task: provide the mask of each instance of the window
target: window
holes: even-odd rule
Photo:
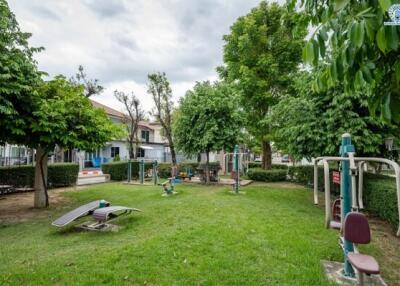
[[[120,148],[118,147],[111,147],[111,157],[113,158],[117,156],[119,156],[120,152]]]
[[[147,143],[149,142],[149,138],[150,132],[145,130],[143,130],[141,131],[141,135],[142,141],[143,141]]]
[[[145,150],[141,148],[137,148],[137,157],[140,158],[144,158],[145,156]]]

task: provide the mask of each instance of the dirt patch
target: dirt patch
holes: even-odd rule
[[[35,209],[33,206],[34,196],[34,192],[11,194],[0,196],[0,223],[14,223],[21,222],[36,218],[41,218],[48,217],[53,209],[54,209],[61,205],[66,203],[68,199],[62,196],[61,193],[66,192],[70,192],[79,190],[85,187],[73,187],[69,188],[65,188],[53,189],[49,191],[49,195],[50,207],[46,209]]]

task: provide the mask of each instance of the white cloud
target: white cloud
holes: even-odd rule
[[[165,71],[171,83],[176,101],[197,81],[217,79],[215,68],[222,63],[222,36],[229,32],[229,28],[238,16],[247,14],[259,1],[223,0],[200,0],[196,1],[170,0],[159,1],[148,0],[13,0],[9,3],[18,20],[23,31],[32,32],[31,46],[42,46],[47,49],[36,56],[40,69],[47,72],[52,76],[60,73],[70,77],[76,73],[78,65],[82,64],[90,78],[97,78],[106,89],[104,93],[93,98],[104,104],[120,109],[119,105],[113,97],[113,90],[133,91],[138,96],[146,110],[150,110],[152,106],[151,98],[146,92],[147,74],[156,71]]]

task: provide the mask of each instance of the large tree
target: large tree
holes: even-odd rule
[[[393,125],[383,123],[369,114],[368,109],[368,98],[364,92],[357,92],[350,94],[344,93],[342,87],[332,88],[322,92],[311,92],[311,86],[314,78],[318,77],[317,71],[300,73],[296,77],[291,94],[287,95],[276,105],[272,108],[269,120],[271,125],[274,143],[277,148],[289,154],[296,159],[317,157],[324,155],[338,155],[337,147],[340,143],[341,135],[346,132],[350,133],[356,147],[357,154],[367,156],[375,156],[385,151],[384,139],[388,137],[395,137],[398,131]]]
[[[263,157],[263,168],[267,169],[271,168],[271,143],[270,128],[267,119],[271,107],[279,101],[279,97],[284,94],[291,81],[291,77],[296,71],[301,60],[301,49],[306,32],[305,20],[301,14],[294,13],[288,14],[285,8],[275,3],[271,4],[263,1],[245,17],[240,17],[231,27],[230,35],[224,35],[224,66],[219,68],[221,77],[234,84],[241,93],[241,102],[246,111],[247,119],[246,129],[262,143]]]
[[[132,159],[136,157],[135,146],[138,147],[139,143],[138,132],[139,126],[139,122],[144,119],[144,112],[140,105],[140,102],[133,92],[130,94],[120,91],[115,90],[114,93],[115,98],[121,103],[122,103],[124,107],[125,117],[123,118],[123,122],[126,128],[129,153],[129,158]]]
[[[35,186],[34,207],[43,207],[48,206],[47,185],[47,153],[53,151],[56,145],[62,147],[73,147],[85,149],[93,149],[109,140],[114,133],[115,128],[103,110],[93,108],[89,99],[84,96],[84,86],[74,84],[62,77],[58,77],[52,81],[46,82],[41,81],[41,74],[37,69],[36,63],[33,59],[33,54],[40,49],[29,48],[28,41],[30,34],[21,32],[14,15],[10,10],[6,1],[0,0],[0,133],[0,139],[1,143],[21,144],[36,149]]]
[[[56,146],[63,148],[76,148],[84,150],[94,150],[102,146],[114,137],[120,135],[120,130],[118,126],[112,123],[103,109],[94,108],[89,100],[84,94],[84,87],[75,85],[62,76],[57,76],[54,79],[44,83],[38,90],[39,95],[37,107],[30,116],[31,122],[26,131],[28,140],[24,144],[36,149],[35,188],[35,207],[44,207],[49,205],[47,190],[47,161],[48,153],[54,150]]]
[[[197,83],[192,90],[188,91],[184,97],[180,100],[180,105],[174,123],[174,136],[178,149],[183,151],[186,155],[196,155],[202,152],[206,152],[206,182],[209,183],[209,154],[211,151],[232,150],[234,146],[238,141],[242,125],[242,118],[239,108],[239,99],[232,88],[225,84],[218,83],[212,84],[208,81],[200,83]]]
[[[148,74],[148,93],[152,95],[153,101],[155,106],[151,114],[159,121],[162,126],[163,135],[167,138],[171,154],[172,162],[173,166],[176,166],[177,163],[176,158],[176,154],[172,131],[172,116],[174,109],[174,105],[172,99],[172,91],[168,80],[165,73],[156,72],[158,73]]]
[[[322,67],[323,71],[316,80],[314,86],[314,90],[323,90],[335,86],[342,86],[345,92],[349,94],[361,91],[367,92],[370,111],[375,115],[379,116],[386,121],[400,122],[400,55],[399,51],[400,37],[400,26],[385,25],[384,22],[390,22],[388,11],[392,4],[399,1],[383,0],[369,0],[361,1],[339,0],[323,0],[319,1],[311,0],[288,0],[293,10],[299,2],[301,7],[310,17],[310,22],[315,28],[310,39],[304,49],[304,59],[311,64]]]
[[[26,136],[25,131],[30,122],[30,116],[36,107],[38,94],[35,89],[41,82],[41,75],[37,68],[36,63],[33,58],[33,54],[41,49],[29,47],[28,40],[31,35],[21,31],[14,15],[10,10],[5,0],[0,0],[0,101],[0,144],[8,143],[17,143],[25,140]]]

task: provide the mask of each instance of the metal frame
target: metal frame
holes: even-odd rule
[[[158,185],[158,161],[153,159],[137,159],[131,160],[131,158],[128,162],[127,178],[127,182],[130,183],[132,179],[131,174],[132,166],[132,162],[139,162],[139,178],[140,184],[144,184],[144,173],[145,169],[144,164],[146,162],[152,162],[153,172],[153,177],[154,185]]]
[[[340,162],[341,180],[340,188],[341,208],[341,223],[340,227],[343,228],[345,216],[349,213],[364,208],[363,200],[362,196],[363,192],[363,165],[367,162],[375,162],[384,163],[392,166],[395,171],[398,209],[399,215],[399,223],[396,235],[400,237],[400,166],[395,162],[384,158],[370,157],[355,157],[355,149],[351,142],[351,138],[350,134],[346,133],[342,135],[342,143],[340,149],[340,157],[317,157],[314,161],[314,203],[318,205],[318,162],[322,161],[324,172],[325,202],[325,226],[330,229],[332,218],[331,204],[329,161],[333,161]],[[348,253],[357,251],[355,245],[351,242],[341,237],[341,243],[344,253],[344,265],[343,274],[347,277],[355,277],[355,272],[352,266],[348,260]],[[357,197],[357,189],[356,176],[359,175],[359,188]],[[362,280],[362,273],[359,273],[358,278]]]
[[[399,223],[396,234],[398,236],[400,236],[400,166],[395,162],[388,159],[375,157],[353,157],[352,159],[358,166],[358,196],[354,193],[352,197],[356,196],[357,199],[354,199],[353,208],[358,198],[358,209],[364,209],[364,205],[362,196],[363,194],[363,173],[364,175],[363,165],[368,162],[375,162],[387,164],[393,167],[395,172],[396,188],[399,217]],[[329,166],[328,161],[334,161],[339,162],[352,160],[348,157],[318,157],[314,159],[314,204],[318,205],[318,162],[323,161],[324,171],[325,202],[325,204],[329,203],[328,208],[326,205],[326,212],[325,223],[327,227],[329,227],[329,223],[332,219],[332,216],[330,208],[330,201]],[[351,181],[355,181],[355,179]]]

